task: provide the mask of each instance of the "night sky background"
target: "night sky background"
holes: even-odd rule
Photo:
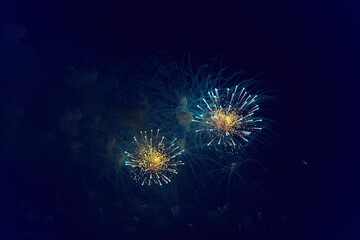
[[[70,1],[14,0],[0,3],[0,239],[160,239],[164,238],[187,239],[360,239],[359,197],[360,193],[358,170],[359,153],[358,149],[360,38],[360,3],[353,1],[261,1],[97,1]],[[140,81],[150,81],[153,72],[152,57],[165,55],[181,60],[184,54],[201,63],[212,57],[220,57],[223,65],[231,71],[243,70],[246,77],[255,77],[272,90],[273,100],[266,116],[275,122],[270,126],[275,133],[259,159],[264,167],[255,174],[246,174],[246,183],[231,182],[231,197],[225,198],[222,182],[218,190],[211,186],[201,188],[199,182],[185,168],[171,187],[160,190],[155,187],[143,189],[126,179],[119,183],[112,181],[117,174],[107,170],[114,156],[102,154],[101,150],[95,154],[89,154],[87,147],[91,145],[92,125],[101,114],[101,128],[95,142],[102,141],[106,147],[111,129],[118,129],[107,125],[114,123],[115,109],[126,115],[123,101],[142,103],[137,97],[144,93],[148,100],[159,98],[143,89],[123,93],[119,86],[126,86],[132,76],[139,76]],[[126,169],[122,168],[122,177],[126,176]]]

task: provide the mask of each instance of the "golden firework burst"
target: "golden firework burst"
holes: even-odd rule
[[[177,174],[176,167],[185,164],[180,161],[175,159],[185,150],[179,150],[179,146],[175,146],[176,137],[170,144],[166,144],[164,138],[158,139],[159,133],[159,128],[154,135],[152,129],[149,137],[146,131],[140,132],[141,136],[140,142],[135,136],[136,147],[135,151],[132,153],[125,152],[128,158],[125,165],[131,166],[135,181],[141,181],[143,186],[146,182],[149,186],[152,183],[161,185],[170,182],[174,174]]]

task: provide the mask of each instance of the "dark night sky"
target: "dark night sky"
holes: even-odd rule
[[[164,1],[100,1],[96,2],[82,1],[29,1],[15,0],[2,2],[0,9],[0,24],[21,23],[27,30],[23,43],[36,48],[58,41],[79,41],[88,40],[105,47],[116,45],[123,49],[144,49],[149,52],[167,51],[175,56],[181,56],[182,52],[190,53],[199,59],[220,55],[231,70],[241,69],[251,76],[261,73],[260,80],[265,80],[276,89],[278,94],[273,113],[280,126],[277,130],[281,140],[277,148],[280,158],[271,163],[272,172],[271,183],[274,192],[289,191],[295,195],[292,200],[274,203],[274,208],[285,209],[290,212],[288,222],[268,235],[270,239],[315,239],[360,239],[359,198],[360,189],[357,174],[358,148],[358,96],[360,56],[360,4],[355,1],[341,0],[319,1]],[[17,187],[13,178],[21,177],[14,165],[5,163],[1,170],[1,192],[11,192]],[[1,80],[2,107],[17,89],[23,89],[22,80]],[[9,239],[20,239],[8,232],[21,221],[10,216],[11,220],[1,219],[3,236]],[[11,206],[7,209],[8,199],[0,208],[11,215]],[[2,150],[2,161],[6,161],[11,151]],[[8,136],[2,133],[1,144],[6,143]],[[87,231],[88,226],[84,224],[80,229]],[[306,194],[298,194],[302,189],[306,189]],[[34,194],[29,199],[42,198]],[[19,194],[24,198],[32,193]],[[45,89],[52,84],[44,82]],[[305,168],[300,161],[308,162]],[[54,231],[61,229],[61,223]],[[18,189],[27,188],[25,184]],[[0,68],[3,73],[7,70]],[[34,182],[44,180],[40,178]]]

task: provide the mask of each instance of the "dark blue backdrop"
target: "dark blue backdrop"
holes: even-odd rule
[[[272,169],[270,189],[275,193],[289,192],[293,196],[288,199],[275,198],[272,212],[286,212],[287,220],[261,236],[277,239],[359,239],[359,180],[357,176],[358,146],[358,97],[360,53],[360,19],[359,14],[360,4],[353,1],[175,1],[31,1],[2,1],[0,8],[0,19],[2,27],[12,23],[19,23],[26,27],[26,34],[22,42],[37,49],[56,41],[80,41],[87,40],[105,48],[115,45],[126,51],[130,49],[144,49],[150,52],[165,50],[178,57],[184,52],[190,53],[199,58],[221,55],[231,70],[243,70],[250,75],[264,73],[260,78],[279,91],[272,115],[281,126],[276,129],[281,139],[277,150],[280,157],[267,166]],[[25,234],[22,225],[36,213],[21,214],[16,201],[23,200],[45,215],[47,209],[41,209],[42,202],[68,180],[59,180],[50,172],[41,172],[42,165],[32,166],[40,161],[29,158],[30,163],[24,165],[18,159],[24,157],[31,146],[24,146],[11,139],[10,133],[4,130],[1,134],[1,171],[0,198],[1,204],[0,235],[5,239],[19,239],[23,236],[32,237]],[[18,96],[25,93],[26,76],[17,78],[9,74],[8,64],[7,68],[0,66],[2,77],[0,85],[2,116],[9,115],[7,105],[13,98],[34,100],[25,104],[27,109],[34,109],[32,119],[42,119],[47,108],[47,99]],[[38,231],[54,232],[50,236],[94,238],[89,222],[80,222],[72,228],[65,222],[73,217],[71,209],[82,203],[76,200],[65,203],[67,215],[52,228]],[[56,90],[55,83],[41,78],[37,83],[42,86],[32,90],[39,93]],[[57,65],[56,59],[51,59],[49,65]],[[5,47],[1,47],[3,56],[7,55]],[[62,151],[62,146],[48,151]],[[49,155],[44,153],[36,158],[45,158]],[[54,104],[57,100],[51,99],[48,104]],[[19,64],[10,58],[10,64]],[[48,129],[57,124],[48,123]],[[28,127],[34,123],[23,123]],[[45,187],[44,182],[52,183]]]

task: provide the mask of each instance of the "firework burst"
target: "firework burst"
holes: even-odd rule
[[[161,185],[164,183],[166,184],[170,182],[174,174],[177,174],[176,167],[185,164],[175,159],[184,151],[179,149],[179,146],[175,146],[176,137],[170,144],[166,144],[164,138],[158,139],[159,129],[158,129],[155,135],[152,129],[149,137],[146,131],[140,132],[141,136],[141,141],[134,137],[137,146],[134,152],[132,153],[125,152],[128,158],[125,164],[132,167],[132,171],[134,175],[134,180],[139,181],[144,185],[145,183],[149,185],[153,183]]]
[[[200,114],[196,115],[193,121],[202,125],[202,128],[196,130],[196,132],[200,132],[204,131],[208,132],[211,137],[207,145],[209,146],[215,143],[219,145],[222,144],[225,146],[238,146],[245,145],[249,142],[250,136],[254,131],[261,130],[260,124],[261,126],[262,119],[253,116],[256,111],[260,109],[256,103],[257,95],[252,96],[246,92],[245,88],[240,89],[237,85],[233,91],[228,88],[221,91],[215,88],[214,91],[208,92],[208,96],[201,99],[202,103],[196,106],[201,110]]]

